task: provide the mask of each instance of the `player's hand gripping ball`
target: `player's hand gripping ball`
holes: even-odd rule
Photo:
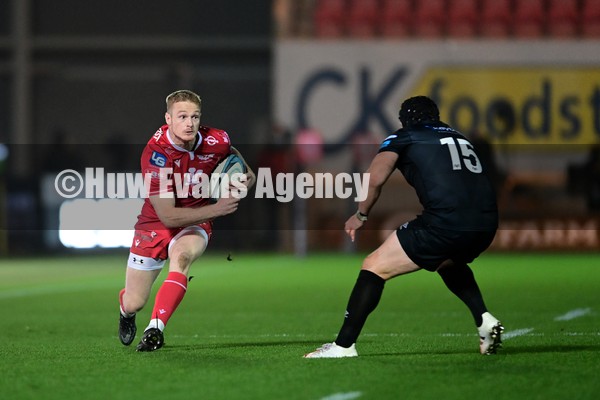
[[[222,187],[225,179],[228,184],[235,181],[240,182],[240,175],[247,173],[247,169],[241,158],[235,154],[230,154],[216,166],[215,170],[212,172],[210,188],[210,199],[214,204],[221,196],[221,192],[224,188]]]

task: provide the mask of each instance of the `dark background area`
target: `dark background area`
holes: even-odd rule
[[[164,123],[165,96],[174,90],[185,88],[196,91],[203,99],[202,124],[227,130],[234,145],[247,148],[248,161],[253,162],[265,138],[270,112],[271,50],[272,38],[271,1],[222,0],[217,2],[204,0],[82,2],[75,0],[10,0],[0,2],[0,110],[0,141],[10,149],[10,155],[3,165],[3,218],[2,252],[12,254],[45,251],[42,236],[50,227],[44,222],[39,180],[57,164],[62,167],[109,166],[117,159],[122,170],[137,170],[142,148],[159,126]],[[257,239],[252,242],[228,234],[226,238],[215,235],[215,246],[237,243],[251,247],[257,246],[258,235],[245,235]],[[258,205],[249,200],[243,206],[242,215],[250,215]],[[237,219],[227,218],[222,223],[228,232],[233,232]],[[253,223],[245,220],[245,228]]]

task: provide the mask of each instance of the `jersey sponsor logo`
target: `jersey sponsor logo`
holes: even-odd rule
[[[158,129],[153,136],[153,139],[156,141],[158,141],[161,137],[163,133],[161,129]]]
[[[222,137],[222,140],[226,143],[230,142],[229,141],[228,136],[226,132],[223,132],[218,134]]]
[[[207,154],[203,155],[199,155],[198,158],[201,161],[206,161],[212,159],[214,156],[214,154]]]
[[[179,155],[180,151],[172,147],[167,147],[163,149],[167,155]]]
[[[451,132],[455,132],[455,130],[449,127],[439,126],[431,126],[425,125],[428,127],[434,130],[439,131]]]
[[[389,145],[393,139],[397,138],[399,136],[396,134],[392,134],[388,136],[387,136],[381,145],[380,144],[380,149],[385,147]]]
[[[213,136],[207,136],[205,139],[206,143],[211,146],[213,146],[217,144],[218,142],[218,140]]]
[[[387,146],[391,143],[391,140],[386,140],[381,144],[380,148],[383,148]]]
[[[166,156],[162,154],[155,151],[153,151],[153,152],[150,159],[150,163],[158,167],[164,167],[166,164],[167,159]]]

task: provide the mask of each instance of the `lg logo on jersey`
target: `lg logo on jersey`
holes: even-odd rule
[[[155,151],[151,154],[150,163],[158,167],[163,167],[166,165],[167,157],[162,154]]]

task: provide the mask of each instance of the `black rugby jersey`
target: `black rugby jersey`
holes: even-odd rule
[[[484,173],[481,163],[469,141],[461,134],[442,122],[416,124],[408,128],[402,128],[386,138],[380,147],[379,152],[390,151],[397,153],[399,157],[396,166],[402,173],[409,184],[414,187],[419,200],[423,207],[422,219],[430,225],[446,229],[465,231],[486,231],[496,229],[498,224],[498,215],[496,197],[492,184]]]

